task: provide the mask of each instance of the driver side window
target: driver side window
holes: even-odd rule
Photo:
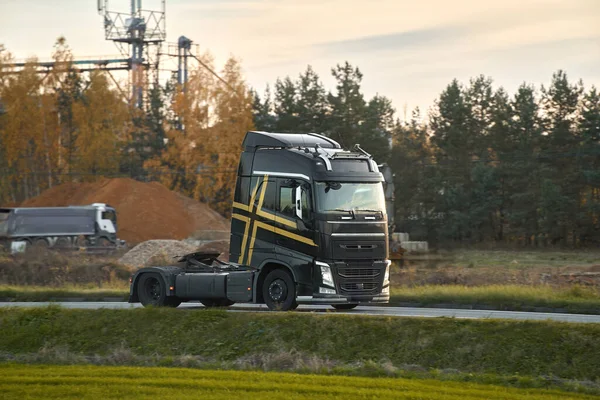
[[[301,182],[288,179],[281,179],[279,189],[279,204],[278,211],[283,214],[291,218],[297,218],[306,219],[309,214],[312,210],[309,188],[307,187]]]
[[[281,213],[291,217],[295,217],[294,196],[294,192],[292,187],[286,187],[282,186],[280,189],[279,209]]]

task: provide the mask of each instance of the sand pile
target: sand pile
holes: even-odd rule
[[[223,261],[228,261],[229,253],[229,241],[221,240],[213,241],[199,245],[192,241],[162,240],[151,240],[139,244],[126,253],[124,256],[119,259],[118,263],[137,268],[160,265],[175,265],[177,260],[176,257],[199,251],[206,252],[217,252],[221,253],[219,259]]]
[[[197,247],[191,244],[176,240],[151,240],[139,244],[126,253],[124,256],[119,259],[119,263],[129,266],[139,268],[152,265],[172,265],[176,263],[176,256],[182,256],[196,251]]]
[[[118,237],[125,240],[130,244],[135,244],[154,239],[172,239],[181,240],[199,231],[205,230],[216,231],[229,231],[229,224],[227,220],[206,205],[171,191],[161,184],[155,182],[145,183],[126,178],[106,179],[93,183],[68,183],[51,188],[44,192],[39,196],[25,201],[21,206],[30,207],[84,205],[97,202],[109,204],[117,210]]]

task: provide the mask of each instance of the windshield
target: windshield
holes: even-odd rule
[[[382,184],[380,183],[351,183],[329,182],[316,182],[316,194],[318,212],[347,211],[362,211],[385,212],[385,201]]]
[[[116,224],[116,214],[114,210],[108,209],[102,213],[102,219],[109,220],[113,222],[113,224]]]

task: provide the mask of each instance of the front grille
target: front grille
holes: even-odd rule
[[[335,273],[337,276],[337,280],[341,294],[362,295],[374,295],[380,293],[383,282],[383,275],[385,267],[375,268],[371,262],[362,262],[360,263],[349,263],[335,267]]]
[[[376,277],[380,275],[381,271],[379,269],[369,268],[339,268],[338,271],[339,276],[344,277],[368,278]]]
[[[342,291],[351,292],[373,292],[378,286],[378,284],[374,282],[362,283],[352,283],[348,282],[340,284]]]

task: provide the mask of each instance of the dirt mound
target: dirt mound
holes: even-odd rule
[[[119,261],[120,264],[140,268],[145,266],[158,265],[169,265],[175,263],[175,257],[184,255],[196,251],[196,246],[181,241],[173,240],[151,240],[139,244],[124,255]]]
[[[215,211],[209,208],[206,204],[200,203],[170,190],[161,184],[156,182],[145,183],[126,178],[106,179],[93,183],[68,183],[51,188],[44,192],[39,196],[25,201],[21,206],[30,207],[84,205],[97,202],[109,204],[117,210],[118,237],[125,240],[131,244],[135,244],[154,239],[173,239],[180,240],[188,237],[199,230],[219,230],[226,231],[230,228],[228,222]]]

